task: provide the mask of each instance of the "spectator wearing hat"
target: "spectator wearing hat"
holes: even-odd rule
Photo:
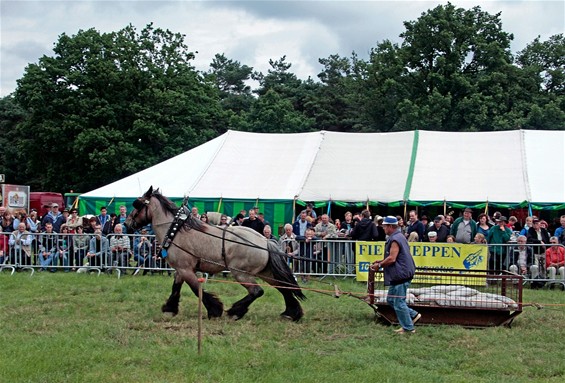
[[[437,242],[437,233],[434,231],[430,231],[427,233],[427,237],[428,241],[427,242],[433,243]]]
[[[47,222],[51,223],[53,227],[53,231],[58,233],[60,231],[61,225],[65,223],[65,219],[62,214],[59,210],[59,206],[56,202],[51,205],[51,210],[44,216],[41,223],[43,228],[44,228]]]
[[[427,215],[422,215],[420,219],[420,220],[426,229],[429,227],[429,217],[428,219]]]
[[[429,235],[432,232],[436,233],[435,242],[443,243],[447,242],[447,236],[449,235],[449,231],[448,227],[443,224],[443,220],[441,216],[435,216],[433,223],[427,230],[424,239],[425,242],[431,242]]]
[[[70,215],[69,209],[65,208],[62,211],[62,213],[64,220],[63,224],[67,224],[66,223]],[[62,228],[61,229],[62,231]]]
[[[507,220],[505,216],[499,216],[496,221],[496,225],[489,230],[489,234],[487,238],[488,245],[500,245],[508,243],[512,234],[511,230],[506,225]],[[503,263],[506,258],[507,249],[503,246],[490,246],[489,267],[490,270],[501,270]]]
[[[456,219],[451,226],[450,234],[455,237],[456,242],[460,243],[469,244],[473,239],[477,232],[477,224],[472,218],[472,209],[466,207],[463,212],[463,216]]]
[[[393,216],[386,216],[383,221],[383,225],[385,232],[388,237],[385,247],[385,253],[383,261],[375,261],[371,266],[371,270],[379,270],[382,266],[384,273],[384,284],[389,287],[387,298],[387,303],[394,309],[401,327],[394,331],[398,334],[413,333],[415,332],[414,324],[422,317],[419,313],[407,306],[406,299],[407,292],[415,273],[415,264],[409,248],[409,244],[399,228],[397,218]]]

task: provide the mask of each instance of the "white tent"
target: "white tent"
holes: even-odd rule
[[[265,134],[230,131],[196,148],[120,180],[79,196],[83,200],[138,197],[150,186],[160,187],[163,194],[171,197],[250,199],[362,202],[368,201],[386,203],[402,201],[422,202],[426,201],[493,202],[516,204],[524,201],[541,204],[565,204],[565,131],[538,131],[516,130],[499,132],[446,132],[416,131],[389,133],[341,133],[324,131],[309,133],[285,134]]]

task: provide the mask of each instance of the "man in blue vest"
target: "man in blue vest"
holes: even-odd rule
[[[394,308],[396,315],[401,327],[394,331],[398,334],[415,333],[414,324],[421,318],[421,314],[408,307],[406,300],[407,291],[415,274],[415,264],[411,254],[407,240],[399,228],[397,218],[393,216],[388,216],[384,218],[382,225],[388,238],[385,247],[385,253],[384,260],[380,261],[375,261],[371,266],[371,270],[379,270],[382,266],[384,273],[384,284],[389,287],[387,298],[387,303]]]

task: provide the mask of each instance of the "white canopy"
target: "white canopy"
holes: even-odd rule
[[[258,199],[321,201],[327,200],[353,202],[376,201],[386,203],[398,201],[442,201],[519,203],[525,201],[536,203],[565,203],[565,131],[511,131],[478,133],[417,131],[389,133],[343,133],[322,131],[310,133],[284,134],[265,134],[230,131],[206,143],[173,158],[81,196],[81,198],[129,198],[139,196],[152,185],[170,197]]]

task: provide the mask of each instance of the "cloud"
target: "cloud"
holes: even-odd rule
[[[53,46],[61,34],[74,35],[80,30],[94,28],[101,32],[117,31],[131,24],[139,30],[151,22],[157,27],[185,34],[189,49],[197,53],[194,65],[199,70],[207,71],[215,54],[224,53],[227,57],[266,73],[269,59],[278,59],[284,55],[292,65],[291,71],[304,80],[309,76],[315,79],[322,68],[317,59],[336,54],[347,57],[354,51],[364,60],[371,49],[384,40],[400,42],[399,34],[404,31],[403,21],[414,21],[424,12],[446,2],[432,1],[212,1],[114,1],[108,0],[88,1],[25,1],[1,0],[0,5],[1,50],[0,65],[0,96],[5,96],[15,89],[16,79],[21,78],[27,65],[38,60],[43,54],[52,55]],[[491,14],[502,12],[503,29],[516,37],[511,47],[514,53],[522,49],[539,34],[543,40],[565,30],[563,17],[565,5],[563,1],[476,1],[452,0],[453,5],[469,8],[477,5]]]

